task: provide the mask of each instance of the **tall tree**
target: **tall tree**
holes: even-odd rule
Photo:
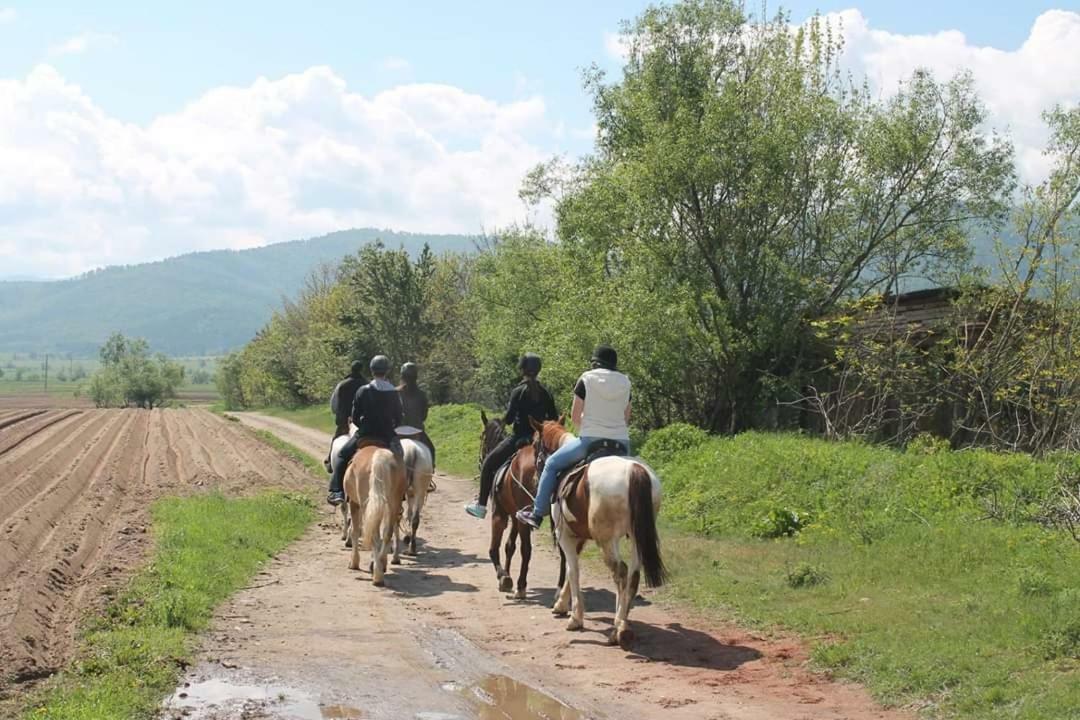
[[[670,389],[692,411],[691,418],[712,429],[734,430],[761,422],[761,411],[777,393],[774,378],[797,378],[808,336],[806,320],[826,314],[839,302],[877,291],[890,291],[965,254],[964,230],[972,221],[999,218],[1012,183],[1011,146],[983,129],[985,115],[967,75],[942,83],[920,70],[887,102],[874,102],[866,89],[851,82],[838,68],[839,43],[819,19],[793,31],[785,14],[755,22],[732,0],[687,0],[671,6],[653,7],[623,29],[629,53],[622,77],[613,83],[595,68],[585,78],[594,101],[598,127],[598,151],[560,178],[550,166],[532,175],[524,191],[529,198],[555,193],[559,239],[572,251],[602,259],[607,276],[649,278],[659,300],[669,295],[690,298],[688,320],[694,327],[684,374],[672,376]]]

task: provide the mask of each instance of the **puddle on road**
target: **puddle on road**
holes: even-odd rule
[[[220,679],[207,679],[179,688],[165,704],[165,718],[182,717],[188,720],[221,720],[238,717],[253,718],[287,718],[291,720],[360,720],[365,716],[359,709],[343,705],[321,705],[309,695],[289,687],[271,684],[260,685],[235,683]]]
[[[477,707],[479,720],[586,720],[587,717],[553,697],[504,675],[489,675],[469,689],[473,697],[479,700]]]

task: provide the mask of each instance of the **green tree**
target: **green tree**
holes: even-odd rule
[[[118,333],[113,333],[100,350],[101,367],[91,376],[89,395],[98,407],[131,406],[151,409],[174,397],[178,386],[183,382],[184,374],[183,366],[170,360],[163,354],[151,355],[147,342],[142,339],[129,339]]]
[[[965,256],[965,228],[974,220],[999,218],[1012,183],[1011,147],[982,131],[985,113],[967,75],[942,83],[919,71],[887,102],[878,102],[838,71],[839,45],[826,25],[816,20],[793,33],[785,15],[755,23],[731,0],[689,0],[670,6],[652,8],[623,29],[630,53],[622,77],[614,83],[594,68],[585,81],[593,96],[599,129],[597,153],[571,169],[550,165],[531,175],[522,193],[532,201],[555,196],[559,241],[616,282],[644,279],[644,290],[660,302],[672,296],[686,301],[680,325],[692,327],[680,363],[685,370],[666,379],[688,419],[713,429],[734,430],[764,422],[764,413],[804,371],[810,336],[807,323],[848,300],[901,287],[910,278],[931,275]]]

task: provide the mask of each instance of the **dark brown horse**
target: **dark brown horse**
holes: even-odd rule
[[[521,564],[514,599],[524,599],[526,594],[527,578],[532,551],[531,527],[514,518],[517,511],[533,504],[537,483],[534,449],[532,445],[527,445],[517,451],[505,476],[500,485],[492,490],[491,537],[489,556],[496,570],[500,591],[510,592],[514,586],[510,571],[519,536],[521,541]],[[479,462],[481,466],[488,453],[504,438],[504,425],[500,418],[489,420],[482,410],[481,417],[483,425]],[[503,535],[509,525],[510,534],[505,547],[505,567],[500,562],[500,546]]]

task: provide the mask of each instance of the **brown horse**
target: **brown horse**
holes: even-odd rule
[[[561,583],[553,611],[560,616],[572,612],[567,630],[581,630],[584,623],[584,607],[579,578],[579,555],[590,538],[599,546],[616,585],[616,614],[608,642],[627,648],[632,644],[634,636],[627,619],[630,607],[637,595],[642,571],[650,588],[662,585],[666,578],[666,571],[661,556],[655,519],[660,507],[660,484],[656,474],[637,458],[607,456],[597,459],[584,468],[581,479],[566,492],[561,489],[552,507],[552,519],[558,544],[566,564],[566,581]],[[570,435],[558,420],[532,424],[538,433],[536,456],[541,467],[545,457],[559,448]],[[621,559],[619,544],[626,537],[633,542],[628,564]]]
[[[515,516],[517,511],[531,505],[535,496],[537,484],[534,449],[530,444],[517,451],[501,484],[492,490],[491,538],[489,556],[496,570],[500,591],[510,592],[514,586],[510,571],[518,536],[521,540],[521,565],[514,599],[524,599],[526,595],[527,578],[532,551],[531,527],[517,520]],[[483,430],[479,462],[482,467],[485,456],[503,439],[504,423],[498,418],[489,421],[485,413],[481,411]],[[505,568],[500,562],[499,550],[503,535],[509,525],[510,534],[505,547]]]

